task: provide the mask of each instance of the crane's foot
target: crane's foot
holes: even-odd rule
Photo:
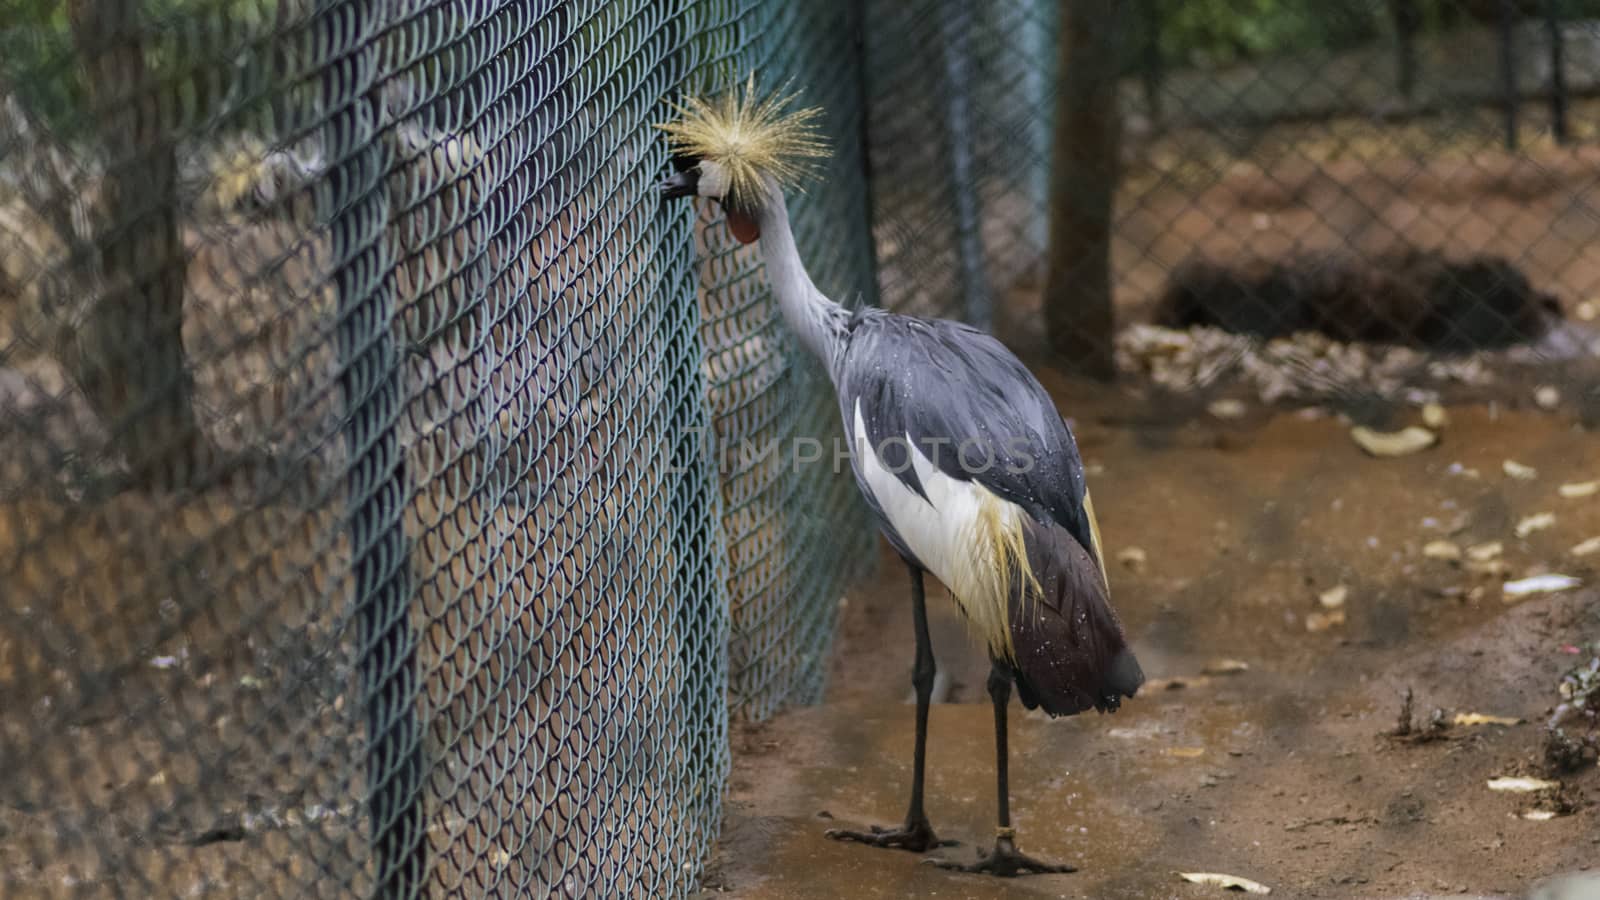
[[[917,853],[921,853],[952,842],[940,842],[926,818],[921,817],[897,829],[886,829],[872,825],[870,831],[865,832],[842,829],[828,829],[824,836],[835,840],[860,843],[882,848],[901,849]]]
[[[1006,878],[1030,875],[1071,873],[1077,871],[1072,865],[1049,863],[1037,860],[1018,851],[1012,838],[1007,836],[998,837],[993,851],[982,854],[976,863],[965,863],[944,859],[929,859],[923,861],[943,868],[975,874],[983,874]]]

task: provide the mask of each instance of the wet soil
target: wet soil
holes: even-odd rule
[[[1184,884],[1175,872],[1222,872],[1255,879],[1287,897],[1523,896],[1540,878],[1600,863],[1600,769],[1562,774],[1563,797],[1492,792],[1485,782],[1498,775],[1541,774],[1542,729],[1575,646],[1600,635],[1600,591],[1589,588],[1506,603],[1501,580],[1554,571],[1595,582],[1597,556],[1572,557],[1570,547],[1600,532],[1600,497],[1562,499],[1559,484],[1600,478],[1600,454],[1571,416],[1482,406],[1453,407],[1440,445],[1411,457],[1379,460],[1362,454],[1338,417],[1319,411],[1268,411],[1232,424],[1152,405],[1129,391],[1045,379],[1075,419],[1111,565],[1114,598],[1151,684],[1118,713],[1053,720],[1012,707],[1012,810],[1021,848],[1080,867],[1078,873],[999,881],[924,866],[917,854],[829,842],[823,829],[897,823],[904,810],[913,742],[908,680],[913,644],[905,575],[886,550],[875,575],[847,593],[827,703],[738,730],[724,837],[705,880],[705,892],[759,898],[1046,896],[1104,898],[1226,897],[1218,888]],[[940,837],[961,842],[934,853],[968,860],[994,839],[993,736],[983,657],[939,589],[929,592],[943,697],[931,714],[927,809]],[[1433,713],[1478,712],[1523,720],[1512,726],[1452,726],[1433,741],[1389,737],[1409,688],[1419,722]],[[1482,574],[1420,552],[1434,540],[1503,543],[1506,574]],[[1347,587],[1343,623],[1310,631],[1321,593]],[[1517,538],[1517,522],[1540,511],[1554,513],[1554,526]],[[1530,481],[1504,475],[1507,458],[1539,470]],[[1224,657],[1249,666],[1233,675],[1202,674]],[[1523,818],[1530,809],[1566,810],[1548,821]],[[1117,561],[1134,546],[1143,551],[1142,566]]]

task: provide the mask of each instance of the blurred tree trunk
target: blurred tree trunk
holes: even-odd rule
[[[100,288],[78,326],[75,351],[65,355],[79,385],[126,457],[136,487],[176,487],[201,460],[203,443],[193,411],[182,336],[185,265],[176,212],[176,147],[163,127],[158,84],[148,68],[137,0],[68,0],[74,43],[85,68],[92,123],[105,168],[94,230]]]
[[[1395,32],[1396,69],[1397,87],[1401,96],[1408,101],[1414,98],[1417,74],[1416,37],[1423,24],[1422,10],[1416,0],[1389,0],[1388,5]]]
[[[1121,125],[1118,104],[1118,79],[1122,31],[1129,4],[1121,0],[1063,0],[1058,69],[1060,76],[1055,110],[1050,197],[1050,237],[1043,313],[1050,345],[1070,370],[1104,379],[1114,378],[1113,342],[1115,325],[1111,271],[1111,244],[1114,199],[1118,180]]]
[[[1569,143],[1570,133],[1568,122],[1568,88],[1564,70],[1564,47],[1559,0],[1542,0],[1542,9],[1548,46],[1550,77],[1550,111],[1553,136],[1559,144]]]
[[[1140,0],[1140,64],[1141,80],[1151,135],[1160,134],[1163,118],[1163,104],[1162,93],[1165,74],[1165,63],[1161,46],[1162,22],[1162,0]]]

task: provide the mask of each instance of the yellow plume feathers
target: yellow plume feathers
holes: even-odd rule
[[[736,205],[747,205],[759,198],[762,190],[762,175],[769,176],[785,187],[797,187],[802,179],[815,173],[817,162],[830,154],[817,125],[823,111],[819,106],[784,111],[798,96],[798,92],[777,91],[764,97],[757,95],[753,72],[742,91],[735,87],[716,100],[689,96],[683,105],[673,105],[679,118],[655,126],[666,133],[673,153],[721,164],[729,174],[730,186],[726,200]]]

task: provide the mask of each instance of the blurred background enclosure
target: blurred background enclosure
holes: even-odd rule
[[[726,237],[715,209],[660,204],[655,185],[671,169],[655,124],[683,92],[720,90],[752,72],[823,107],[835,156],[792,206],[801,250],[820,288],[843,303],[966,319],[1065,372],[1137,383],[1179,400],[1422,405],[1440,399],[1515,397],[1545,383],[1587,424],[1600,419],[1595,365],[1600,280],[1600,4],[1581,0],[996,0],[522,0],[9,0],[0,10],[0,696],[0,891],[9,896],[672,896],[694,886],[721,821],[731,724],[821,699],[841,594],[874,558],[872,531],[847,474],[789,463],[787,438],[835,436],[834,402],[769,305],[757,254]]]

